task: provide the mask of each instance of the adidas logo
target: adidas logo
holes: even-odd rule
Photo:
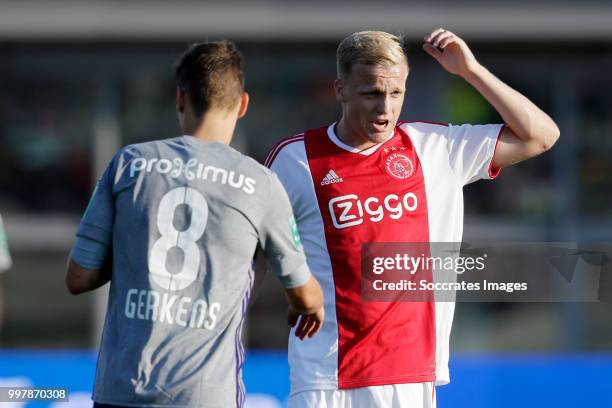
[[[321,186],[328,185],[334,183],[338,183],[343,182],[343,179],[338,176],[335,172],[334,170],[330,170],[327,174],[322,180],[320,184],[323,185]]]

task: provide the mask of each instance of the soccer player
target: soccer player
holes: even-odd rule
[[[253,279],[252,260],[258,243],[285,289],[292,311],[302,315],[296,331],[300,339],[314,336],[323,320],[322,291],[307,267],[290,204],[280,182],[269,170],[229,147],[236,123],[246,112],[249,97],[243,90],[243,64],[241,56],[231,42],[196,43],[183,55],[176,68],[177,85],[176,105],[183,136],[128,146],[115,155],[100,180],[78,229],[76,242],[70,254],[66,283],[73,295],[94,289],[110,281],[110,292],[93,393],[94,406],[207,407],[242,407],[246,398],[241,376],[243,362],[242,329]]]
[[[289,343],[291,382],[290,407],[435,407],[435,385],[449,383],[448,358],[449,336],[454,310],[453,302],[365,302],[361,297],[361,244],[375,242],[461,242],[463,219],[463,186],[479,179],[494,179],[502,168],[535,156],[549,149],[559,137],[559,130],[551,118],[522,95],[499,80],[478,62],[464,41],[450,31],[438,29],[425,36],[424,50],[449,72],[465,79],[499,112],[505,124],[455,126],[450,124],[422,122],[399,122],[409,69],[402,39],[387,33],[370,31],[355,33],[342,40],[337,50],[337,79],[334,86],[336,98],[342,107],[342,116],[338,122],[322,128],[307,131],[277,144],[267,158],[266,165],[276,172],[289,194],[310,268],[321,284],[325,295],[325,321],[320,333],[313,341],[300,343],[291,337]]]

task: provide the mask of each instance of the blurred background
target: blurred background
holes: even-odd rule
[[[251,96],[250,112],[239,124],[233,146],[263,162],[269,149],[280,139],[336,121],[341,113],[331,91],[335,73],[335,48],[340,40],[354,31],[374,28],[408,36],[411,69],[402,119],[464,123],[497,123],[501,119],[476,92],[460,79],[447,73],[420,49],[424,34],[443,26],[464,38],[480,61],[501,79],[530,98],[556,120],[563,135],[553,150],[540,158],[506,169],[495,182],[478,182],[465,188],[465,240],[560,241],[612,242],[612,4],[609,0],[417,1],[250,1],[181,1],[25,0],[0,2],[0,205],[13,267],[0,275],[4,313],[0,335],[0,384],[63,385],[79,393],[69,404],[88,407],[98,341],[106,302],[106,291],[74,297],[64,287],[65,262],[80,216],[86,206],[95,181],[116,150],[123,145],[180,135],[174,104],[173,63],[192,41],[232,39],[246,57],[246,87]],[[439,406],[525,406],[573,406],[574,402],[612,406],[611,396],[592,391],[599,385],[612,385],[612,321],[609,304],[509,303],[458,303],[451,341],[451,384],[439,389]],[[279,283],[268,277],[248,319],[245,341],[251,353],[245,372],[251,407],[282,407],[287,394],[285,303]]]

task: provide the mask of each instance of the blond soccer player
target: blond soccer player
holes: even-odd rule
[[[291,335],[289,342],[291,385],[290,407],[385,407],[435,407],[435,386],[449,383],[449,337],[454,311],[454,302],[366,302],[361,296],[361,246],[366,242],[461,242],[463,222],[463,186],[476,180],[495,178],[503,168],[538,155],[550,149],[559,137],[559,130],[551,118],[524,96],[504,83],[481,65],[463,40],[450,31],[440,28],[425,36],[423,49],[450,74],[460,76],[477,90],[499,113],[504,123],[479,125],[400,121],[409,67],[402,38],[384,32],[368,31],[355,33],[342,40],[337,51],[337,79],[334,86],[336,98],[343,111],[338,121],[321,128],[313,129],[279,142],[270,153],[265,164],[277,173],[289,195],[310,268],[321,284],[325,295],[325,321],[319,335],[311,342],[299,342]]]

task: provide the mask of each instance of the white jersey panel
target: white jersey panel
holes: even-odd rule
[[[423,169],[427,198],[430,242],[462,242],[464,207],[462,188],[464,184],[482,178],[490,178],[489,168],[494,152],[498,136],[503,125],[485,125],[475,126],[467,125],[457,126],[416,122],[400,124],[401,129],[405,131],[415,147]],[[449,343],[455,306],[455,302],[436,302],[436,385],[443,385],[450,382],[448,365],[449,355]]]
[[[310,271],[319,281],[325,297],[325,320],[320,332],[314,337],[301,342],[292,331],[289,337],[289,363],[291,371],[291,394],[314,389],[329,389],[334,390],[338,388],[338,327],[336,318],[335,293],[331,262],[327,248],[323,223],[310,172],[303,139],[300,139],[287,144],[278,152],[270,167],[277,175],[286,189],[291,202]]]
[[[268,165],[278,176],[289,195],[311,272],[318,278],[324,292],[326,316],[324,325],[319,334],[313,338],[302,342],[292,334],[289,340],[289,362],[291,369],[291,395],[308,390],[334,390],[338,388],[338,331],[335,302],[335,291],[331,262],[327,248],[324,227],[310,171],[303,138],[296,137],[280,143],[271,153]],[[450,126],[420,122],[402,123],[400,128],[407,134],[414,146],[422,166],[428,207],[429,237],[431,242],[460,242],[462,238],[464,209],[462,188],[466,184],[481,178],[491,178],[496,176],[489,171],[497,140],[503,125],[459,126]],[[454,302],[436,302],[436,385],[446,384],[450,381],[448,367],[450,334],[455,306]],[[330,182],[336,175],[331,174]]]

